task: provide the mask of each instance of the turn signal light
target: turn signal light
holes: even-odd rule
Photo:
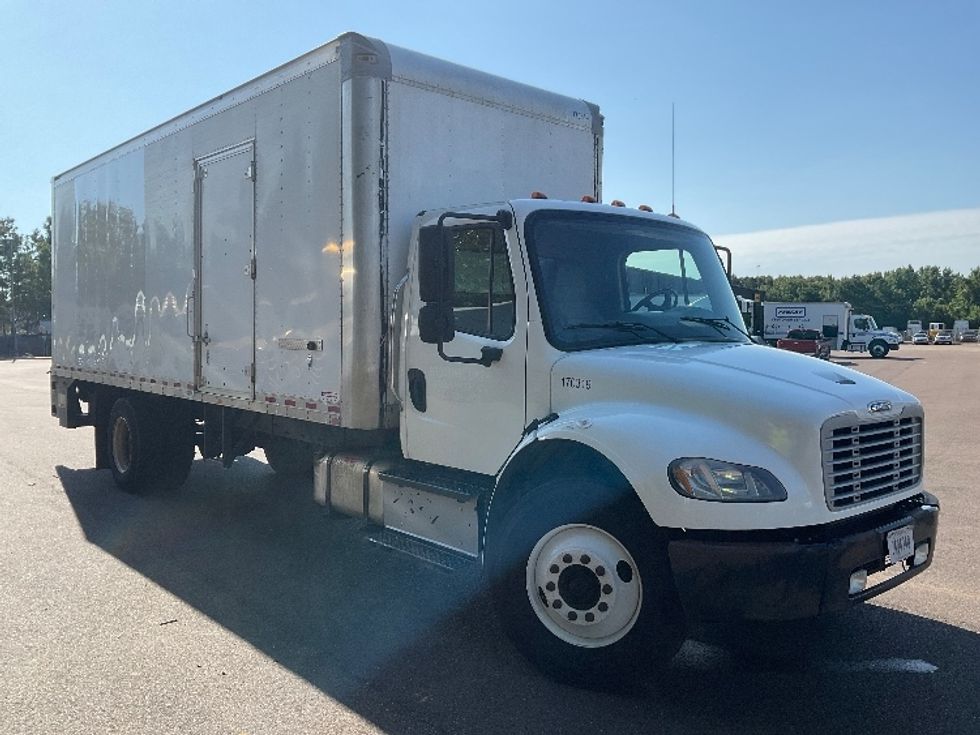
[[[610,203],[611,206],[618,207],[624,207],[626,206],[624,202],[620,200],[616,199],[611,202]]]
[[[638,206],[638,210],[640,211],[649,212],[653,213],[653,209],[649,206],[644,204],[642,204]]]
[[[530,196],[531,199],[548,199],[548,196],[542,192],[538,191],[533,191]]]
[[[596,203],[596,198],[590,195],[583,195],[580,201],[584,203]]]

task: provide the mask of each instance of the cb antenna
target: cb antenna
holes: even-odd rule
[[[675,103],[672,101],[672,112],[671,147],[671,216],[677,217],[675,206]]]

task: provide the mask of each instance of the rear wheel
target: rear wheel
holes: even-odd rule
[[[139,493],[179,487],[186,480],[194,454],[194,438],[193,419],[188,416],[177,416],[165,407],[137,397],[121,397],[112,404],[107,425],[107,447],[110,467],[116,484],[126,492]]]
[[[508,636],[527,658],[551,676],[577,685],[600,689],[653,676],[673,657],[683,640],[684,624],[669,570],[665,542],[631,489],[614,493],[607,487],[585,479],[553,480],[535,489],[503,514],[497,529],[489,528],[487,559],[493,606]]]

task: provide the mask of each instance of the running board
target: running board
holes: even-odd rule
[[[383,529],[372,533],[367,537],[370,542],[391,550],[402,553],[438,567],[453,571],[469,566],[477,561],[476,557],[454,551],[432,543],[401,533],[387,529]]]

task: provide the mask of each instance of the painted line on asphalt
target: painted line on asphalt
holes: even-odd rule
[[[938,671],[939,667],[921,659],[895,658],[874,659],[853,661],[816,659],[802,662],[799,670],[836,673],[889,673],[932,674]],[[688,639],[675,659],[673,665],[681,669],[704,671],[729,670],[737,666],[737,658],[724,648]],[[765,653],[760,651],[760,656],[764,659]]]

